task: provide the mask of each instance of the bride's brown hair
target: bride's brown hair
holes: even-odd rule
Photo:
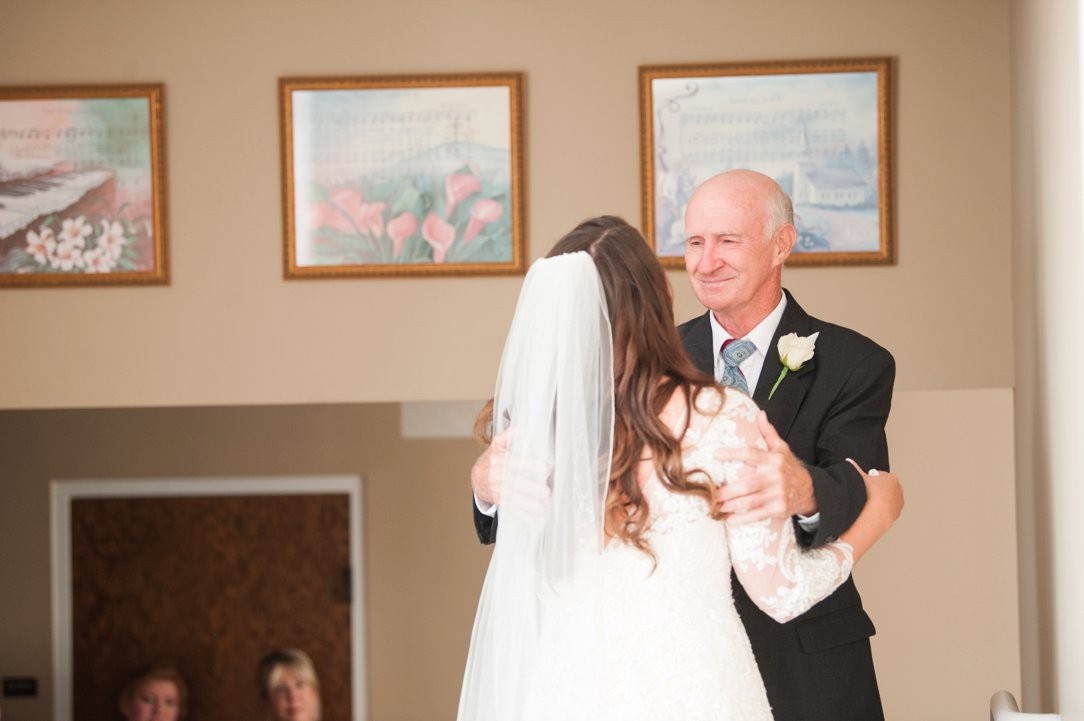
[[[659,262],[639,231],[617,216],[603,216],[582,222],[555,245],[547,257],[585,250],[594,260],[605,294],[613,338],[614,390],[615,407],[612,468],[606,506],[606,530],[650,554],[642,535],[648,519],[648,504],[639,487],[637,472],[643,449],[652,457],[659,480],[675,492],[698,494],[711,502],[712,496],[708,484],[692,479],[682,466],[681,443],[684,429],[677,437],[659,417],[675,390],[680,390],[685,399],[685,417],[680,428],[687,428],[693,403],[702,388],[715,385],[714,379],[698,371],[687,358],[674,324],[673,304],[667,280]]]
[[[582,222],[553,246],[547,257],[582,251],[592,255],[604,290],[613,340],[614,390],[614,427],[612,464],[606,504],[605,530],[647,553],[652,553],[643,537],[648,517],[648,502],[642,493],[636,476],[643,449],[652,456],[658,479],[673,491],[699,495],[711,502],[712,495],[709,484],[693,479],[702,473],[682,468],[681,441],[690,419],[692,405],[701,389],[716,385],[713,378],[700,372],[688,360],[675,327],[671,294],[664,272],[640,232],[617,216],[602,216]],[[685,417],[677,437],[659,418],[669,399],[679,388],[685,399]],[[485,442],[493,411],[491,400],[482,410],[475,425],[475,435]]]

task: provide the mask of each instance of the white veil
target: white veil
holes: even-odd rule
[[[508,431],[508,449],[502,478],[497,539],[476,615],[458,713],[458,721],[520,721],[528,716],[537,663],[546,654],[560,653],[560,633],[583,633],[596,628],[598,574],[594,566],[603,545],[604,508],[612,454],[613,414],[612,338],[604,292],[592,257],[583,251],[535,261],[527,274],[504,349],[495,391],[494,434]],[[593,663],[567,671],[578,676],[574,687],[589,695],[598,686]],[[581,698],[577,707],[585,712],[594,704]],[[577,637],[577,647],[582,655],[586,639]]]

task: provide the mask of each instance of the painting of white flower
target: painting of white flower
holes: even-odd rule
[[[169,282],[166,261],[163,131],[163,89],[161,85],[100,86],[51,88],[47,94],[14,88],[0,89],[0,286],[135,284]]]

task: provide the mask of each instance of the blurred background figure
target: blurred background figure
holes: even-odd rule
[[[187,699],[187,690],[184,680],[175,668],[166,666],[143,666],[130,677],[121,694],[119,704],[120,715],[127,721],[180,721],[184,719]]]
[[[259,670],[259,683],[266,710],[266,718],[270,721],[319,721],[321,714],[319,683],[315,668],[309,656],[301,650],[286,647],[272,652],[261,660]]]

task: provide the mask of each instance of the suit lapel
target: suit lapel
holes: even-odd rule
[[[686,352],[696,368],[714,378],[715,368],[715,356],[716,352],[713,346],[710,322],[707,312],[694,321],[684,340]]]
[[[786,290],[787,304],[769,349],[767,349],[764,363],[753,398],[766,412],[769,420],[781,437],[786,438],[790,428],[813,379],[816,360],[816,356],[808,361],[796,372],[789,372],[769,399],[769,395],[783,368],[777,350],[779,338],[792,332],[802,336],[810,335],[810,318]]]

